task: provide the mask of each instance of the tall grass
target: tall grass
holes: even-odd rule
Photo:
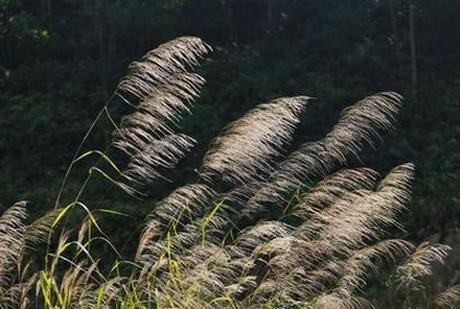
[[[424,280],[433,273],[433,265],[443,263],[450,248],[443,244],[424,242],[417,246],[404,239],[392,238],[404,231],[397,218],[409,204],[415,166],[410,163],[399,165],[383,176],[370,168],[350,166],[365,148],[375,146],[381,135],[393,127],[403,98],[395,92],[383,92],[364,98],[343,111],[337,123],[323,139],[303,144],[290,153],[286,152],[302,113],[310,99],[306,96],[280,98],[258,106],[227,126],[212,142],[204,157],[195,182],[179,187],[158,202],[146,219],[133,260],[117,258],[108,268],[105,256],[96,256],[95,246],[101,242],[117,254],[116,249],[98,221],[95,207],[82,203],[90,179],[98,173],[123,191],[138,198],[143,196],[143,185],[154,181],[167,179],[167,174],[192,148],[197,141],[179,131],[178,124],[184,114],[191,111],[205,80],[194,71],[211,48],[199,38],[182,37],[160,46],[129,66],[128,72],[85,135],[66,173],[53,210],[34,222],[28,224],[26,202],[18,202],[0,217],[0,295],[2,308],[299,308],[373,308],[374,295],[367,292],[368,285],[377,279],[386,283],[379,293],[399,295],[401,307],[454,307],[460,300],[459,285],[426,296]],[[92,150],[83,151],[86,140],[103,116],[115,127],[111,147],[126,157],[115,163],[106,151]],[[67,180],[76,163],[97,155],[107,168],[92,166],[75,197],[63,203]],[[132,110],[118,125],[110,115],[110,104],[129,104]],[[78,227],[70,224],[75,209],[81,209],[85,215]],[[424,304],[405,296],[424,292]],[[47,251],[36,250],[45,245]]]

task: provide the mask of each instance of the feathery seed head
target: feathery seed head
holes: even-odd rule
[[[272,171],[273,160],[283,152],[283,147],[290,141],[296,125],[299,121],[298,117],[308,100],[308,97],[289,97],[278,99],[268,103],[260,105],[226,127],[223,131],[212,143],[203,160],[200,175],[209,182],[216,176],[222,177],[224,181],[234,184],[242,184],[248,182]]]

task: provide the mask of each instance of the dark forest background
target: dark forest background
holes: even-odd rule
[[[3,208],[18,200],[29,199],[32,212],[39,214],[51,208],[66,167],[82,136],[130,62],[161,43],[182,35],[199,36],[213,46],[215,52],[200,70],[208,82],[193,115],[186,118],[182,128],[201,143],[170,177],[174,182],[185,183],[193,179],[202,154],[212,137],[227,124],[257,104],[282,96],[305,94],[316,98],[306,109],[303,122],[298,131],[298,142],[316,139],[325,134],[335,122],[341,109],[361,98],[379,91],[394,90],[405,96],[405,102],[396,131],[386,136],[378,149],[365,156],[369,166],[385,172],[397,164],[409,161],[416,162],[417,174],[412,205],[402,219],[412,239],[423,239],[435,233],[442,235],[458,227],[460,219],[460,0],[320,0],[67,0],[0,0],[0,200]],[[129,221],[113,221],[137,228],[155,200],[165,195],[173,186],[165,182],[149,189],[153,196],[140,203],[117,193],[107,195],[107,183],[93,183],[89,200],[134,216]],[[108,124],[91,137],[86,149],[104,149],[111,137]],[[68,194],[79,185],[79,179],[87,170],[82,164],[79,174],[72,175],[73,182]],[[123,104],[117,104],[111,112],[118,120],[126,111]]]

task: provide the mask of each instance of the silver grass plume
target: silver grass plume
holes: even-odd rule
[[[282,154],[284,146],[290,141],[296,125],[299,121],[298,117],[309,98],[305,96],[279,98],[269,103],[260,105],[226,127],[218,137],[214,139],[203,159],[200,176],[209,181],[218,176],[227,182],[234,184],[241,184],[249,181],[261,174],[266,174],[272,171],[273,160]]]
[[[399,227],[396,220],[396,216],[405,208],[410,199],[410,187],[413,177],[413,164],[404,164],[393,169],[381,183],[375,192],[370,192],[364,191],[364,195],[351,200],[351,204],[345,205],[338,204],[333,206],[325,212],[324,217],[320,213],[320,220],[324,226],[320,234],[320,238],[344,245],[349,248],[383,236],[385,232],[384,227]]]
[[[0,295],[7,290],[11,280],[11,273],[20,262],[23,253],[24,245],[24,241],[23,237],[26,227],[25,223],[26,215],[26,202],[20,202],[16,203],[5,211],[0,218]]]
[[[134,112],[124,117],[120,127],[116,129],[113,145],[127,154],[131,160],[126,171],[123,175],[125,179],[137,185],[147,183],[162,177],[159,170],[163,168],[172,168],[177,164],[179,159],[185,155],[195,143],[194,139],[182,134],[176,134],[174,127],[178,126],[184,112],[190,113],[193,103],[199,96],[204,80],[201,76],[193,72],[194,68],[198,66],[200,60],[212,49],[198,37],[181,37],[162,45],[146,54],[140,61],[133,62],[129,67],[127,75],[121,80],[115,93],[136,109]],[[135,191],[126,185],[119,183],[125,190],[131,193]],[[129,96],[133,96],[140,103],[133,103]]]
[[[231,235],[236,223],[234,220],[238,220],[241,210],[245,208],[246,202],[260,187],[261,181],[253,181],[237,187],[223,194],[221,194],[215,204],[211,207],[206,215],[197,222],[198,227],[203,227],[205,224],[205,230],[202,230],[202,238],[209,242],[216,244],[220,243],[225,240],[225,238]]]
[[[174,252],[177,250],[190,248],[200,240],[205,240],[209,243],[219,244],[231,224],[231,218],[238,215],[238,210],[244,207],[244,203],[252,194],[257,187],[256,183],[250,183],[220,195],[207,185],[203,184],[190,184],[179,188],[156,204],[154,209],[147,219],[139,244],[136,260],[149,264],[153,264],[157,262],[161,255],[165,253],[167,247]],[[168,231],[174,232],[168,235],[169,246],[164,238]]]
[[[140,99],[142,99],[152,94],[158,86],[162,84],[172,76],[179,73],[186,73],[189,69],[199,65],[199,61],[211,50],[210,46],[203,42],[200,38],[194,37],[180,37],[161,45],[157,48],[149,52],[139,61],[131,63],[128,69],[128,74],[120,82],[117,88],[117,94],[121,96],[124,91]]]
[[[180,158],[184,156],[193,146],[195,144],[195,140],[184,134],[172,134],[161,139],[152,141],[143,151],[136,154],[129,163],[125,172],[124,173],[124,178],[133,183],[140,184],[152,181],[159,178],[164,178],[160,173],[161,170],[174,168],[178,163]]]
[[[434,264],[439,263],[443,264],[451,248],[447,245],[439,244],[431,244],[428,242],[423,242],[418,246],[414,252],[405,263],[398,267],[397,271],[398,275],[398,280],[401,286],[410,289],[416,290],[422,288],[422,279],[432,274],[432,268]]]
[[[210,244],[219,245],[231,224],[231,217],[237,215],[236,204],[243,202],[246,189],[235,189],[224,195],[219,195],[210,188],[202,184],[193,184],[179,188],[166,198],[162,200],[150,215],[141,238],[137,258],[141,263],[157,266],[159,258],[166,253],[176,255],[187,250],[200,242],[205,242]],[[145,252],[140,256],[141,251]]]
[[[372,270],[378,270],[384,264],[392,265],[406,257],[413,251],[413,245],[406,241],[395,239],[389,239],[367,247],[352,252],[349,258],[342,259],[338,256],[334,256],[324,257],[327,261],[324,265],[309,269],[308,265],[294,268],[286,275],[281,277],[279,272],[269,280],[277,281],[279,286],[284,292],[284,294],[292,298],[314,298],[328,290],[340,295],[346,296],[346,298],[352,298],[356,292],[361,292],[367,282],[367,278]],[[256,292],[261,293],[261,289],[265,288],[263,283]]]
[[[186,270],[182,281],[183,286],[187,289],[193,288],[195,290],[199,290],[201,295],[208,296],[212,296],[225,289],[225,281],[229,279],[227,275],[229,274],[228,265],[230,258],[224,248],[210,244],[204,244],[202,245],[197,245],[189,251],[183,262],[183,266]],[[225,271],[224,275],[220,274],[219,270]]]
[[[173,240],[169,246],[174,248],[174,258],[181,261],[182,268],[180,282],[184,283],[179,290],[174,289],[177,298],[182,299],[186,290],[191,289],[209,297],[237,289],[237,297],[252,304],[263,304],[268,302],[298,306],[303,303],[295,300],[305,298],[314,299],[324,292],[334,287],[334,295],[341,294],[346,299],[356,299],[354,293],[364,287],[368,270],[378,267],[377,261],[395,262],[399,256],[406,256],[411,249],[411,245],[401,240],[388,240],[372,245],[365,244],[382,236],[381,232],[376,231],[371,227],[378,222],[384,225],[393,223],[393,216],[405,205],[409,188],[408,183],[412,180],[413,165],[407,164],[393,169],[376,188],[376,172],[365,169],[344,170],[333,175],[311,190],[312,194],[322,193],[318,195],[321,205],[308,221],[317,221],[316,216],[327,214],[331,220],[348,216],[342,213],[349,208],[355,207],[357,221],[348,228],[345,234],[339,233],[335,238],[328,235],[336,233],[328,230],[328,220],[317,222],[327,226],[319,228],[318,240],[306,237],[303,225],[298,228],[279,221],[262,221],[240,232],[238,237],[229,245],[223,248],[207,242],[201,244],[191,245],[200,237],[196,233],[200,225],[192,222],[182,230],[184,234],[177,238],[178,246]],[[354,178],[340,187],[339,179],[348,173]],[[157,242],[160,246],[158,252],[167,252],[168,243]],[[180,240],[191,237],[186,241],[188,249],[179,250],[180,244],[185,244]],[[348,204],[336,205],[346,196],[351,194],[353,198],[345,199]],[[259,272],[266,267],[265,275],[254,276],[254,271]],[[347,241],[346,235],[354,235],[352,228],[356,228],[358,233]],[[218,266],[203,261],[219,261]],[[369,204],[379,200],[374,209]],[[359,201],[360,207],[352,206]],[[196,266],[197,275],[192,275]],[[360,172],[365,177],[359,179]],[[372,237],[365,237],[368,232]],[[243,193],[241,201],[245,200]],[[202,221],[197,218],[194,222]]]
[[[392,207],[400,209],[408,199],[404,198],[407,187],[407,182],[411,177],[411,171],[407,165],[403,165],[393,170],[383,181],[378,192],[364,190],[364,195],[360,194],[356,195],[353,191],[361,186],[374,187],[376,173],[372,171],[365,171],[370,176],[370,183],[355,183],[347,188],[343,187],[340,193],[346,195],[352,194],[353,198],[345,199],[346,204],[342,204],[343,197],[323,211],[317,211],[305,224],[311,225],[310,221],[317,222],[318,228],[323,231],[312,238],[310,231],[306,234],[304,225],[299,226],[299,228],[289,227],[286,232],[269,239],[262,234],[257,233],[259,242],[249,241],[243,246],[246,250],[237,250],[246,256],[258,253],[252,258],[270,257],[268,263],[269,272],[265,275],[268,280],[255,290],[259,298],[270,290],[270,280],[274,280],[283,286],[284,294],[292,298],[311,296],[325,290],[331,285],[338,284],[337,292],[352,294],[354,290],[362,287],[365,282],[366,271],[377,266],[371,263],[371,258],[392,261],[396,260],[396,256],[406,256],[411,249],[411,244],[398,240],[390,240],[368,247],[364,240],[378,239],[382,233],[371,228],[375,222],[387,223],[392,222]],[[394,206],[383,205],[379,203],[376,207],[386,211],[379,212],[375,209],[369,212],[366,211],[370,204],[360,201],[356,216],[359,220],[349,225],[344,222],[349,215],[342,212],[349,208],[353,208],[356,201],[369,195],[379,195],[386,194],[381,200]],[[344,231],[337,230],[331,231],[326,227],[331,224],[337,227],[341,226]],[[329,214],[321,220],[314,218],[324,212]],[[326,181],[311,191],[320,192]],[[322,200],[333,200],[336,188],[332,187],[330,199]],[[391,185],[394,192],[392,196],[386,193]],[[349,257],[342,261],[334,261],[341,256]],[[389,219],[383,216],[383,212],[388,212]],[[331,261],[322,266],[323,261]],[[323,190],[323,194],[327,195],[327,190]],[[239,242],[247,238],[241,237]],[[379,200],[373,197],[372,201]],[[341,173],[351,172],[347,170]]]
[[[267,183],[248,203],[246,215],[250,217],[256,213],[265,210],[264,204],[283,204],[285,194],[301,184],[319,177],[324,177],[334,171],[346,165],[351,158],[359,158],[359,153],[365,145],[373,146],[380,137],[380,133],[386,131],[394,125],[395,117],[398,112],[402,102],[402,98],[399,94],[392,92],[383,92],[365,98],[346,109],[342,113],[338,122],[323,140],[316,142],[309,142],[300,146],[298,150],[289,155],[287,159],[280,163],[276,169],[269,177]]]
[[[15,308],[26,309],[30,302],[29,298],[29,294],[33,287],[35,283],[36,279],[36,274],[29,276],[26,281],[22,282],[16,283],[9,287],[0,297],[0,303],[2,304],[2,308]]]
[[[46,242],[53,231],[53,228],[59,215],[60,215],[63,209],[60,208],[50,211],[30,224],[26,226],[24,237],[26,244],[30,246],[35,245]]]
[[[290,225],[282,222],[276,221],[268,221],[266,222],[262,221],[257,224],[242,231],[241,233],[235,241],[236,247],[234,250],[241,256],[247,256],[251,255],[254,250],[259,246],[279,237],[284,237],[288,236],[291,231],[292,233],[293,227]]]
[[[380,186],[380,191],[376,192],[370,190],[375,184],[375,172],[365,170],[365,175],[371,176],[366,182],[364,177],[362,182],[348,182],[349,186],[342,186],[339,191],[336,186],[330,186],[341,176],[348,173],[356,173],[360,170],[344,170],[319,183],[317,187],[311,190],[312,196],[318,195],[320,201],[333,201],[330,205],[324,204],[315,211],[309,210],[303,222],[289,235],[294,237],[290,242],[296,246],[290,245],[286,247],[282,255],[272,261],[274,267],[283,269],[295,267],[300,260],[304,263],[324,259],[333,254],[350,255],[352,250],[358,249],[369,241],[379,238],[382,234],[384,225],[395,224],[394,217],[403,208],[407,202],[408,189],[407,184],[411,179],[412,171],[403,172],[409,166],[403,165],[391,171],[382,183],[387,183]],[[308,259],[302,256],[306,249],[311,252]],[[392,191],[387,188],[395,183],[399,183],[399,187],[393,187]],[[308,203],[309,199],[308,192],[305,197]],[[341,194],[339,198],[335,195],[338,191]],[[293,214],[297,212],[294,208]],[[406,182],[401,180],[406,178]],[[300,205],[304,205],[301,200]]]
[[[207,204],[216,194],[211,188],[203,184],[191,184],[179,188],[157,203],[152,213],[148,216],[146,225],[140,239],[137,255],[137,259],[145,260],[146,257],[141,258],[141,256],[152,252],[156,252],[161,244],[159,237],[163,237],[170,227],[174,227],[175,230],[179,230],[182,226],[196,218],[203,212]],[[155,254],[156,258],[159,255]]]
[[[382,92],[364,99],[351,106],[343,111],[338,122],[324,140],[324,146],[332,155],[337,160],[344,163],[352,156],[359,158],[359,154],[365,145],[375,146],[376,141],[380,136],[380,132],[392,128],[395,121],[395,117],[401,106],[402,97],[398,94],[393,92]]]
[[[47,241],[53,229],[53,224],[61,210],[57,209],[38,219],[29,225],[26,225],[26,219],[27,215],[26,202],[17,202],[13,206],[6,210],[0,218],[0,303],[7,308],[26,308],[29,302],[29,292],[36,283],[36,274],[29,273],[30,261],[25,265],[22,265],[26,250],[33,248],[33,246]]]
[[[353,252],[353,253],[343,266],[344,272],[338,283],[337,290],[344,294],[352,295],[356,292],[362,292],[362,288],[366,285],[369,274],[380,268],[382,264],[394,265],[409,255],[414,251],[414,247],[410,242],[398,239],[387,239],[379,242],[375,244]]]
[[[194,101],[200,95],[200,89],[204,82],[203,78],[196,74],[188,73],[183,73],[177,76],[173,76],[168,80],[169,84],[161,85],[157,88],[138,105],[137,110],[123,119],[120,130],[116,132],[114,146],[120,149],[129,155],[134,156],[141,152],[153,142],[164,137],[174,133],[174,128],[171,126],[177,126],[181,118],[182,113],[186,112],[190,113],[190,109]]]
[[[440,307],[445,308],[456,308],[460,302],[460,283],[459,285],[455,285],[450,287],[437,295],[434,301],[434,303]]]
[[[374,170],[366,168],[359,168],[355,169],[347,169],[341,170],[327,177],[321,181],[312,189],[302,194],[299,198],[300,202],[296,205],[291,213],[292,215],[306,220],[314,214],[335,202],[348,192],[360,189],[370,189],[375,186],[379,175]]]
[[[149,274],[156,278],[153,294],[160,305],[168,306],[209,308],[213,306],[255,308],[266,306],[329,308],[372,308],[372,303],[357,296],[365,289],[369,274],[387,264],[394,265],[407,258],[415,249],[409,242],[397,239],[386,239],[389,228],[401,228],[395,218],[406,206],[410,199],[410,191],[414,173],[414,164],[403,164],[390,171],[380,182],[378,173],[367,168],[345,169],[338,171],[366,145],[373,145],[381,132],[391,127],[401,99],[397,94],[383,93],[362,100],[342,114],[342,119],[322,141],[305,145],[274,169],[274,157],[280,156],[281,152],[262,151],[265,160],[249,162],[242,161],[244,150],[256,148],[247,147],[231,148],[246,143],[243,139],[234,145],[225,140],[226,131],[219,136],[224,141],[213,143],[201,168],[201,176],[208,182],[220,178],[236,187],[228,192],[214,195],[214,201],[223,201],[218,207],[186,207],[188,198],[174,206],[176,197],[149,220],[148,241],[144,242],[144,263],[156,265]],[[254,220],[246,226],[238,226],[228,238],[216,230],[227,229],[245,215],[241,210],[252,207],[254,201],[270,202],[274,205],[284,203],[284,195],[299,184],[323,178],[315,187],[300,195],[297,201],[278,217],[258,221]],[[233,128],[238,121],[225,130],[239,137],[239,127]],[[203,226],[212,227],[211,236],[203,236]],[[268,183],[258,179],[258,175],[271,174]],[[244,173],[235,175],[237,165],[244,165]],[[141,281],[150,277],[143,274]]]

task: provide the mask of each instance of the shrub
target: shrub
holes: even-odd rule
[[[372,169],[354,166],[364,148],[375,146],[382,134],[393,127],[403,98],[394,92],[382,92],[363,99],[343,111],[337,123],[322,140],[302,144],[292,152],[287,151],[302,112],[311,99],[305,96],[280,98],[258,106],[227,126],[212,142],[204,157],[195,182],[179,187],[157,203],[147,217],[134,260],[118,259],[109,263],[103,256],[97,257],[96,242],[101,241],[117,252],[99,223],[96,209],[81,202],[90,179],[99,174],[126,193],[139,198],[146,184],[163,178],[196,143],[194,139],[178,131],[178,123],[199,96],[204,79],[194,71],[201,59],[212,49],[198,38],[182,37],[162,45],[130,65],[128,72],[99,113],[78,148],[65,176],[53,210],[29,225],[26,221],[26,202],[19,202],[4,212],[0,220],[0,296],[5,307],[88,308],[193,308],[293,308],[302,307],[325,308],[352,308],[371,307],[376,297],[367,292],[367,284],[378,279],[385,285],[378,293],[393,295],[400,306],[454,306],[460,299],[459,286],[453,286],[438,294],[428,295],[424,289],[424,279],[432,274],[433,265],[444,261],[450,248],[442,244],[426,242],[416,246],[405,240],[390,237],[403,231],[396,219],[410,201],[410,187],[414,177],[414,166],[410,162],[396,167],[383,177]],[[83,152],[86,140],[102,117],[106,117],[114,127],[112,147],[120,151],[115,162],[106,151],[91,150]],[[86,178],[73,199],[64,203],[63,193],[75,163],[96,155],[106,168],[96,165],[90,168]],[[133,109],[118,126],[110,115],[110,106],[118,98]],[[85,216],[77,233],[69,218],[75,214],[75,209],[83,209]],[[40,244],[45,244],[46,252],[39,251]]]

